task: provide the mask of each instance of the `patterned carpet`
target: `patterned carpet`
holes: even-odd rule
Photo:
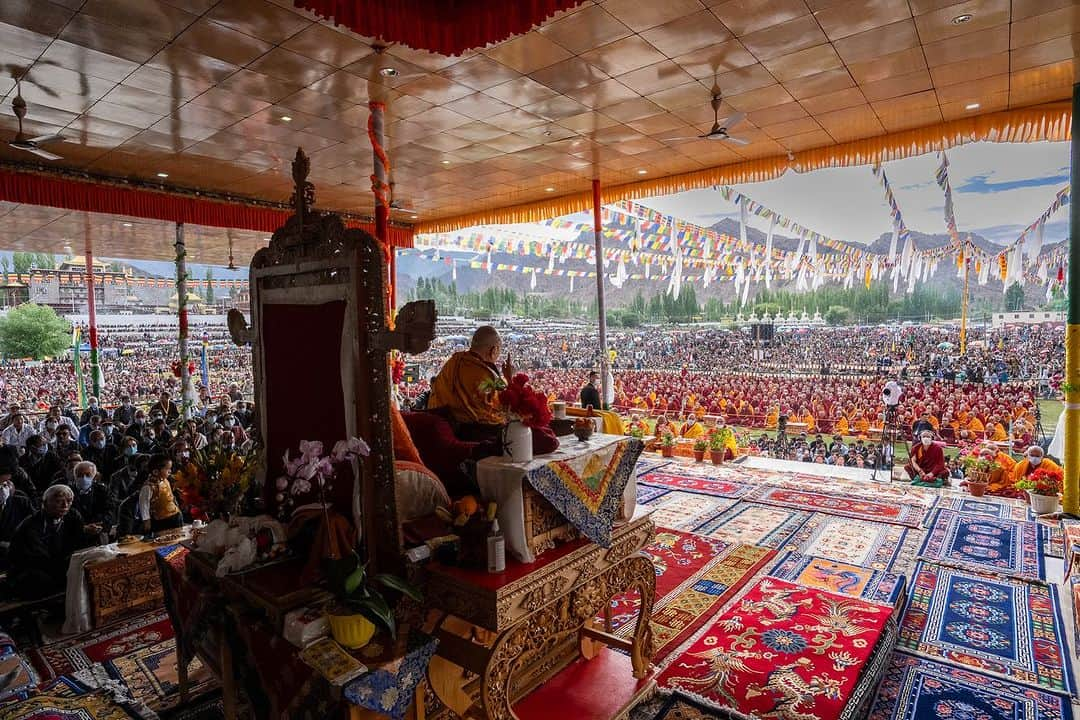
[[[661,518],[679,523],[684,536],[703,535],[734,547],[740,544],[781,551],[706,613],[700,627],[657,656],[659,695],[638,707],[633,720],[688,720],[738,716],[724,707],[763,717],[844,720],[869,713],[872,720],[1072,720],[1069,696],[1076,692],[1067,638],[1076,628],[1063,626],[1061,603],[1067,594],[1046,583],[1045,559],[1067,553],[1061,527],[1031,520],[1027,506],[1005,499],[926,491],[900,483],[880,484],[757,469],[744,471],[735,463],[719,467],[678,461],[647,473],[639,484],[639,502],[658,508]],[[878,606],[894,617],[878,635],[884,651],[866,659],[864,642],[826,650],[847,662],[847,654],[861,659],[856,670],[838,670],[824,662],[811,646],[795,651],[800,641],[782,631],[799,634],[829,617],[824,627],[835,629],[846,611],[824,611],[820,603],[829,598]],[[797,588],[814,607],[816,620],[805,619],[797,594],[773,604],[758,591],[765,579]],[[793,604],[802,624],[785,616]],[[655,615],[662,611],[665,598],[658,596]]]
[[[172,639],[174,635],[173,628],[164,610],[160,610],[130,618],[29,651],[29,658],[42,679],[50,679],[76,671],[96,663],[105,662]]]

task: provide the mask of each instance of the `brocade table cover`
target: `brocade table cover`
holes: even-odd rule
[[[626,436],[595,434],[584,443],[574,438],[563,438],[559,449],[552,453],[536,457],[528,463],[515,463],[499,456],[482,459],[477,466],[477,479],[484,500],[497,502],[497,517],[509,552],[520,561],[531,564],[536,559],[526,539],[523,485],[526,481],[587,538],[604,547],[609,547],[612,527],[621,510],[625,517],[631,517],[636,499],[636,479],[634,468],[644,446],[640,440]]]
[[[386,715],[396,720],[403,719],[414,697],[416,688],[426,675],[428,666],[438,644],[437,639],[414,630],[409,636],[405,654],[395,657],[391,655],[392,648],[370,645],[352,653],[370,667],[370,671],[347,683],[344,689],[344,697],[351,704]]]

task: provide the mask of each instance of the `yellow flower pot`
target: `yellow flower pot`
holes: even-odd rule
[[[360,614],[344,615],[337,615],[328,613],[327,616],[333,639],[343,646],[350,649],[359,649],[368,644],[376,632],[376,626]]]

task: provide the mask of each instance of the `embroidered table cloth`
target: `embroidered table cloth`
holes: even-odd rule
[[[644,447],[640,440],[625,436],[594,434],[587,442],[566,439],[556,452],[536,457],[529,463],[514,463],[503,457],[484,458],[477,464],[477,478],[484,501],[496,501],[499,525],[506,538],[507,550],[520,561],[530,563],[536,560],[526,538],[523,485],[526,481],[588,539],[604,547],[609,547],[612,526],[622,510],[625,517],[631,517],[636,499],[635,464]]]

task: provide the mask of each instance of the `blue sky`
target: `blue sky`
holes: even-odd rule
[[[1058,190],[1069,182],[1069,143],[1037,143],[1023,144],[975,143],[948,150],[956,219],[961,232],[975,232],[1002,244],[1015,240],[1019,233],[1048,207]],[[820,170],[803,174],[791,171],[773,181],[735,186],[738,191],[806,226],[839,240],[866,243],[891,230],[891,222],[881,187],[868,166]],[[886,163],[885,169],[908,228],[927,233],[945,233],[942,192],[933,178],[939,162],[936,152],[922,156]],[[699,190],[638,201],[645,206],[708,226],[725,217],[738,218],[737,209],[712,190]],[[1051,242],[1066,239],[1068,210],[1064,207],[1046,225],[1045,240]],[[768,224],[759,221],[750,223],[765,230]]]

